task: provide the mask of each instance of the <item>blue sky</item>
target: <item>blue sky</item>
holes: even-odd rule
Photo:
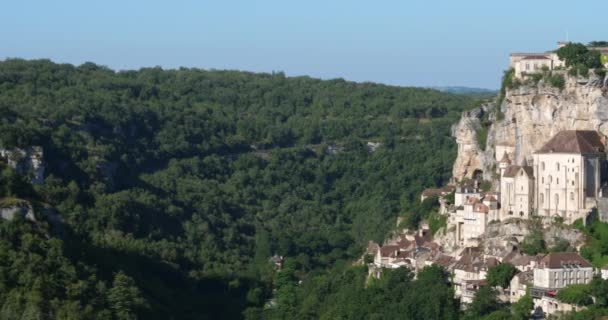
[[[457,85],[491,88],[498,88],[502,71],[507,67],[509,51],[553,50],[557,40],[564,40],[567,30],[571,40],[585,42],[592,40],[608,40],[607,21],[608,1],[571,1],[520,0],[498,1],[489,0],[363,1],[354,0],[260,1],[179,1],[128,0],[82,1],[20,1],[3,1],[0,11],[0,57],[48,58],[58,62],[77,64],[90,61],[116,69],[132,69],[147,66],[174,68],[182,66],[209,69],[231,69],[266,72],[283,71],[289,76],[304,75],[323,78],[342,78],[355,81],[371,81],[397,85],[432,86]]]

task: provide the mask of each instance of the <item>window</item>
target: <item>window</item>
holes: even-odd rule
[[[550,174],[548,177],[548,182],[549,184],[552,183],[552,177]]]
[[[570,194],[570,200],[574,200],[574,194],[572,191]]]
[[[544,177],[541,178],[541,183],[544,184]]]
[[[523,211],[520,211],[519,213],[522,218],[524,215]]]
[[[555,201],[555,206],[558,206],[559,204],[559,196],[557,193],[554,195]]]
[[[544,194],[542,193],[540,193],[540,203],[543,204],[544,204]]]
[[[513,211],[509,211],[509,213],[508,211],[509,215],[513,215]]]
[[[556,178],[556,184],[559,184],[559,178]]]
[[[560,169],[560,164],[558,163],[556,163],[556,170],[559,171]]]
[[[526,71],[530,70],[530,64],[528,63],[525,64],[525,69]]]
[[[543,170],[544,172],[545,168],[545,163],[543,162],[541,162],[541,170]]]

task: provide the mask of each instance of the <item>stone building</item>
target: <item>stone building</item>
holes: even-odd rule
[[[540,217],[562,217],[567,223],[571,223],[577,219],[584,218],[596,205],[596,199],[600,196],[601,182],[601,168],[605,161],[603,138],[595,131],[574,130],[560,131],[534,154],[535,198],[535,206]]]
[[[501,220],[505,220],[511,218],[515,218],[528,219],[532,211],[533,206],[534,184],[534,175],[532,167],[525,165],[511,165],[501,170],[500,190],[501,192]]]
[[[586,260],[576,253],[570,252],[564,252],[560,253],[551,253],[545,256],[534,270],[533,282],[533,286],[530,291],[533,298],[535,309],[539,309],[548,314],[554,314],[558,312],[565,312],[577,310],[577,307],[566,303],[563,303],[556,299],[557,292],[561,289],[572,284],[588,284],[593,278],[593,266]]]
[[[499,216],[498,211],[498,202],[494,195],[488,194],[481,199],[474,197],[469,197],[463,205],[458,208],[450,217],[449,224],[453,226],[456,231],[455,235],[457,244],[463,246],[467,243],[468,240],[478,238],[485,233],[488,223],[493,220],[497,220]]]
[[[593,266],[585,259],[577,253],[572,252],[548,253],[539,263],[534,270],[534,285],[533,296],[545,291],[557,290],[572,284],[584,284],[588,283],[593,279],[594,271]]]

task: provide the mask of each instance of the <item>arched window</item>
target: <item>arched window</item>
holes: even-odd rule
[[[557,193],[554,195],[555,201],[555,206],[558,206],[559,204],[559,196]]]
[[[541,170],[544,171],[545,169],[545,163],[543,162],[541,162]]]
[[[560,164],[558,163],[556,163],[556,170],[559,171],[560,169]]]
[[[544,182],[544,177],[541,178],[541,183],[544,184],[545,180]]]
[[[540,193],[540,203],[543,204],[544,204],[544,194],[542,193]]]
[[[548,178],[548,182],[549,184],[552,183],[552,175],[549,175]]]
[[[559,178],[556,178],[556,184],[559,184]]]
[[[519,213],[522,218],[524,215],[523,211],[520,211]]]
[[[570,192],[570,200],[574,200],[574,193],[572,192]]]

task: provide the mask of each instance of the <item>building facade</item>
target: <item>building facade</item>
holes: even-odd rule
[[[559,132],[534,154],[535,198],[535,205],[539,216],[552,218],[561,217],[568,223],[572,223],[577,219],[586,217],[587,213],[597,205],[596,200],[600,194],[601,184],[601,168],[605,160],[604,147],[601,136],[595,131],[582,131],[569,130]]]
[[[512,218],[528,219],[533,210],[534,180],[533,168],[526,165],[517,166],[513,165],[501,170],[500,190],[501,206],[501,215],[500,220],[505,220]]]

